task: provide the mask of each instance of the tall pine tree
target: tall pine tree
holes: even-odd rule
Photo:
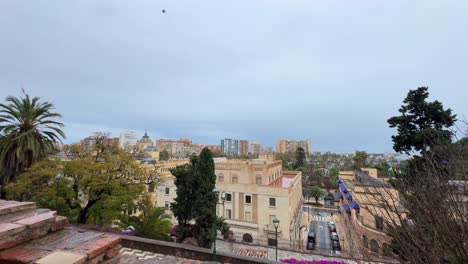
[[[214,162],[212,154],[210,150],[204,147],[197,161],[193,166],[193,177],[192,186],[194,193],[194,199],[192,203],[192,213],[195,220],[195,225],[193,231],[194,236],[197,238],[198,242],[201,247],[210,248],[214,240],[213,233],[213,229],[216,219],[216,209],[217,197],[213,190],[215,187],[215,183],[216,179]]]
[[[175,184],[177,188],[177,197],[171,205],[172,210],[179,223],[178,234],[181,240],[188,236],[193,236],[197,239],[200,246],[210,248],[212,244],[213,240],[214,227],[216,219],[216,208],[217,198],[213,191],[215,187],[216,176],[214,172],[215,168],[212,154],[210,150],[206,148],[201,151],[200,156],[192,156],[190,164],[177,167],[170,172],[176,177]],[[195,220],[195,224],[193,227],[189,224],[191,220]]]

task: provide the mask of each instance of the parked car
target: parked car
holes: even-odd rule
[[[332,248],[335,252],[337,251],[341,251],[341,247],[339,241],[332,241]]]
[[[332,232],[336,232],[336,227],[334,226],[329,226],[329,231]]]
[[[309,250],[314,250],[315,248],[315,243],[311,242],[309,243],[308,241],[306,249]]]
[[[339,237],[337,235],[331,234],[330,236],[332,241],[339,241]]]
[[[316,239],[315,232],[309,232],[308,235],[307,240],[307,244],[306,248],[309,250],[311,250],[315,249]]]

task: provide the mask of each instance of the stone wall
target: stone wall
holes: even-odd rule
[[[136,249],[150,252],[190,259],[204,261],[209,261],[213,260],[213,254],[212,250],[208,249],[173,243],[174,242],[168,242],[128,236],[121,236],[122,240],[122,246],[128,248]],[[278,262],[249,257],[225,252],[217,252],[217,261],[222,263],[245,264],[251,264],[268,263],[273,264]]]

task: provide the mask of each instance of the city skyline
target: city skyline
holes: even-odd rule
[[[267,146],[275,146],[275,140],[283,138],[312,138],[314,151],[350,152],[361,150],[375,153],[392,151],[391,135],[396,131],[389,128],[386,120],[396,114],[408,90],[429,85],[430,100],[439,100],[461,118],[468,113],[465,66],[468,56],[465,47],[468,41],[468,3],[457,1],[386,1],[361,3],[339,0],[334,2],[300,1],[237,1],[226,3],[207,1],[200,3],[164,1],[130,3],[126,2],[52,1],[23,4],[17,1],[1,1],[0,6],[0,31],[4,40],[0,45],[0,71],[5,73],[0,82],[3,97],[21,95],[22,88],[31,95],[53,103],[62,115],[67,137],[65,143],[76,142],[97,131],[110,131],[115,136],[122,131],[133,130],[140,136],[147,130],[153,134],[152,138],[190,138],[197,142],[217,145],[222,137],[256,140]]]

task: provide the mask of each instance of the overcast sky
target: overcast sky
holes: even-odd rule
[[[272,147],[279,138],[311,139],[314,151],[352,152],[357,149],[372,152],[392,151],[391,136],[394,132],[386,122],[398,109],[408,90],[428,85],[432,99],[441,101],[459,115],[468,114],[468,1],[433,0],[366,0],[237,0],[233,1],[213,0],[188,1],[184,0],[146,1],[112,0],[104,1],[0,0],[0,86],[2,101],[8,95],[21,95],[21,86],[29,93],[54,103],[66,126],[67,142],[74,142],[96,131],[110,131],[115,137],[123,130],[136,130],[140,138],[146,129],[152,139],[189,137],[196,142],[218,144],[221,138],[228,137],[253,140]]]

